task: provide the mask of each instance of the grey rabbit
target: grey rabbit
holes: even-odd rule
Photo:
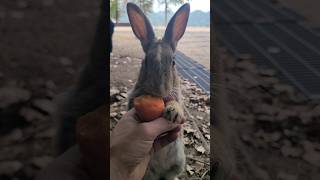
[[[166,106],[163,115],[167,119],[172,123],[181,123],[185,118],[183,108],[181,91],[180,86],[180,82],[175,65],[175,53],[178,41],[181,39],[186,29],[190,11],[190,4],[184,4],[175,14],[170,21],[166,29],[164,37],[161,39],[156,39],[153,29],[149,21],[139,7],[132,3],[127,3],[127,12],[132,29],[135,35],[140,41],[145,54],[145,57],[142,63],[138,79],[134,87],[129,96],[128,109],[133,108],[133,102],[134,98],[143,95],[149,95],[160,96],[165,98],[170,97],[175,100],[170,105],[172,106]],[[143,180],[173,180],[184,170],[186,156],[185,158],[184,147],[181,134],[178,139],[168,145],[155,153],[151,159]]]

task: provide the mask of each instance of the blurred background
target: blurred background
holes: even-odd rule
[[[118,53],[124,55],[132,54],[141,58],[143,57],[143,53],[140,49],[140,42],[136,40],[131,29],[126,11],[126,3],[131,2],[136,3],[143,11],[147,16],[154,27],[157,37],[160,38],[163,36],[166,25],[170,19],[182,4],[188,2],[191,6],[191,12],[189,18],[187,31],[181,40],[178,48],[187,55],[204,65],[208,70],[210,66],[210,28],[210,0],[187,1],[181,0],[135,0],[131,1],[115,0],[111,0],[110,3],[111,10],[110,11],[110,16],[116,24],[114,40],[115,48],[114,53]],[[134,48],[116,48],[122,46],[123,42]],[[119,52],[119,49],[123,49],[124,52]]]
[[[320,94],[320,30],[319,32],[320,22],[319,2],[315,0],[235,0],[231,1],[213,0],[213,20],[219,48],[218,54],[223,67],[223,78],[224,90],[227,94],[224,98],[226,105],[222,108],[227,109],[226,120],[232,138],[228,143],[234,146],[237,164],[237,171],[246,179],[272,179],[291,180],[306,179],[311,180],[320,179],[320,106],[319,102]]]
[[[52,101],[56,95],[64,91],[74,83],[80,69],[89,60],[89,52],[92,45],[101,1],[97,0],[90,1],[82,0],[1,0],[0,5],[0,116],[0,180],[21,179],[26,180],[34,178],[35,174],[52,160],[52,138],[55,132],[50,114],[53,109]]]

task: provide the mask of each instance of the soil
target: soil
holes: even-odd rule
[[[210,69],[210,28],[187,27],[185,34],[179,42],[177,48],[179,50],[196,61],[203,65],[208,69]],[[131,27],[116,27],[115,32],[113,38],[114,46],[113,53],[116,55],[135,57],[140,58],[144,58],[144,54],[139,41],[134,35],[132,31]],[[162,37],[165,29],[162,27],[155,27],[154,30],[158,38]]]

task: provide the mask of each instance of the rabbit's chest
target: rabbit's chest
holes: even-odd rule
[[[185,164],[185,156],[183,143],[181,138],[179,138],[174,142],[172,143],[161,149],[161,150],[154,154],[149,163],[149,167],[148,168],[149,172],[146,174],[150,174],[148,176],[152,175],[154,177],[166,177],[170,176],[174,177],[181,173],[183,171]],[[149,178],[152,179],[158,179],[156,178]]]

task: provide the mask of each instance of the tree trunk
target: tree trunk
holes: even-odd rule
[[[139,5],[143,12],[144,12],[145,14],[144,9],[142,5],[142,0],[139,0]]]
[[[167,25],[167,21],[168,9],[168,4],[167,0],[165,0],[165,27]]]
[[[118,0],[116,0],[116,24],[118,24],[119,16],[119,11],[118,4]]]

